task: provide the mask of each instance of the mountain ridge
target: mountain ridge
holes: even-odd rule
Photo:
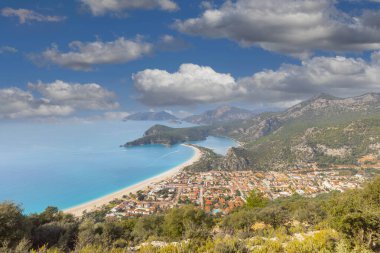
[[[362,156],[371,155],[380,159],[380,100],[380,93],[368,93],[356,97],[346,98],[339,98],[324,94],[313,97],[281,112],[259,114],[252,118],[215,123],[205,127],[175,128],[167,128],[163,131],[153,132],[148,130],[149,135],[128,144],[132,145],[136,144],[140,145],[159,142],[171,145],[188,141],[203,139],[210,135],[230,137],[244,144],[240,147],[231,149],[219,164],[219,169],[235,169],[233,170],[256,169],[265,170],[269,168],[278,170],[301,166],[306,166],[310,163],[316,163],[321,166],[355,164]]]
[[[157,112],[140,112],[129,115],[122,120],[125,121],[132,120],[141,121],[145,121],[149,120],[156,121],[177,120],[178,120],[178,118],[170,113],[169,113],[165,111],[161,111]]]
[[[239,120],[252,118],[255,114],[251,111],[244,109],[232,106],[224,105],[212,110],[209,110],[201,114],[195,115],[190,116],[183,119],[184,121],[196,124],[208,124],[206,125],[235,120]]]

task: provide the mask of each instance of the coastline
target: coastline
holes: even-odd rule
[[[184,168],[200,160],[202,153],[199,149],[191,145],[181,144],[182,145],[189,147],[193,149],[195,153],[190,159],[183,163],[160,174],[144,180],[133,185],[127,187],[118,191],[112,193],[96,199],[63,210],[63,212],[79,217],[83,214],[84,211],[93,211],[100,208],[115,199],[122,198],[123,195],[127,195],[130,193],[134,193],[147,187],[152,184],[157,183],[165,179],[173,176],[179,172]]]

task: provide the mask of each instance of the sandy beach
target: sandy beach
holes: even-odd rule
[[[107,204],[115,199],[122,198],[123,195],[127,195],[130,193],[134,193],[147,187],[152,184],[157,183],[169,177],[173,176],[186,167],[198,161],[202,157],[202,152],[198,148],[185,144],[181,144],[186,146],[191,147],[195,152],[192,158],[181,164],[163,173],[140,182],[113,193],[85,203],[64,210],[65,213],[73,214],[75,216],[81,216],[84,211],[93,211]]]

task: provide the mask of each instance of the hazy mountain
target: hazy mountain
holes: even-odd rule
[[[199,115],[196,115],[190,116],[184,119],[184,121],[185,121],[196,124],[214,124],[216,123],[229,121],[236,120],[241,120],[248,119],[254,117],[254,113],[248,110],[230,106],[223,106],[216,108],[217,109],[207,111]]]
[[[148,121],[162,121],[173,120],[177,120],[178,118],[171,114],[165,111],[162,111],[158,112],[141,112],[132,114],[128,116],[123,119],[125,121],[129,120]]]

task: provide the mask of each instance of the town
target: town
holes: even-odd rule
[[[107,217],[111,218],[148,215],[165,210],[169,208],[186,204],[191,204],[197,207],[202,208],[205,212],[217,215],[222,215],[230,213],[235,208],[244,205],[246,198],[251,191],[255,190],[261,192],[267,199],[275,199],[281,197],[286,197],[296,194],[313,197],[319,194],[326,193],[333,191],[338,191],[342,192],[349,189],[353,189],[361,187],[370,177],[365,170],[360,170],[355,173],[349,169],[296,169],[282,172],[270,171],[266,172],[262,171],[222,171],[196,172],[182,171],[174,176],[156,184],[152,184],[144,190],[134,194],[124,195],[122,199],[114,201],[115,206],[108,212]]]

